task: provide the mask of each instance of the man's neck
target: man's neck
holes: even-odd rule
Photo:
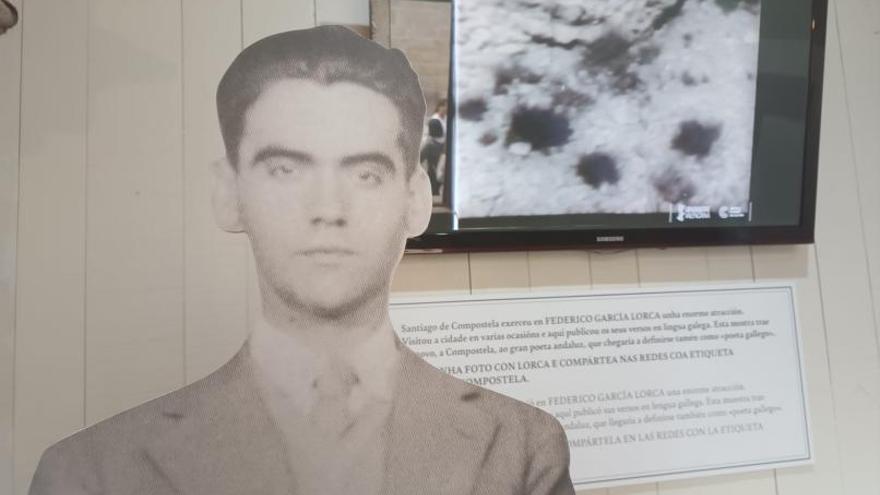
[[[399,346],[387,310],[387,303],[373,306],[373,310],[350,313],[357,318],[339,318],[329,319],[306,312],[274,312],[271,305],[263,304],[264,311],[255,316],[252,322],[249,351],[257,366],[259,382],[270,403],[284,409],[291,407],[301,412],[308,411],[316,397],[313,389],[315,382],[327,368],[344,368],[357,376],[363,398],[355,400],[352,407],[357,410],[359,401],[369,400],[391,401],[399,358]]]
[[[328,355],[346,354],[350,350],[358,347],[378,332],[385,332],[395,335],[388,311],[388,297],[387,293],[370,298],[351,308],[335,313],[328,313],[300,307],[292,307],[273,295],[263,290],[261,312],[255,316],[256,320],[251,322],[253,331],[265,331],[269,329],[291,338],[299,344],[317,352]]]

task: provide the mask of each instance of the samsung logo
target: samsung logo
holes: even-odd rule
[[[623,242],[624,240],[624,236],[597,236],[596,241],[599,242]]]

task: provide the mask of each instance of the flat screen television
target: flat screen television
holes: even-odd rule
[[[409,252],[524,249],[796,243],[813,242],[820,115],[827,0],[453,0],[450,8],[448,104],[440,101],[426,127],[422,155],[435,195],[435,211],[427,234],[408,242]]]

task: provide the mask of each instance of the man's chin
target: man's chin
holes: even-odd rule
[[[303,297],[299,297],[289,292],[283,295],[282,298],[289,308],[305,312],[323,319],[334,320],[354,316],[364,307],[369,306],[371,302],[376,300],[377,291],[362,291],[358,293],[350,292],[340,292],[324,293],[317,295],[313,292]]]
[[[350,314],[357,309],[359,305],[353,300],[345,300],[341,301],[337,300],[331,301],[321,300],[319,301],[307,301],[303,306],[308,312],[323,319],[334,320],[340,319]]]

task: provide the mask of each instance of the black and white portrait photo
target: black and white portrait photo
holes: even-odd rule
[[[408,238],[420,235],[427,227],[438,188],[435,165],[432,178],[420,162],[426,106],[419,80],[402,51],[385,48],[338,25],[273,34],[246,47],[230,64],[217,87],[216,106],[226,157],[214,163],[213,213],[218,227],[232,235],[247,236],[256,269],[260,305],[243,346],[227,363],[200,380],[87,427],[57,442],[43,453],[30,488],[30,495],[115,494],[497,494],[514,495],[573,494],[565,432],[554,417],[532,406],[454,378],[429,365],[397,339],[389,313],[390,285]]]

